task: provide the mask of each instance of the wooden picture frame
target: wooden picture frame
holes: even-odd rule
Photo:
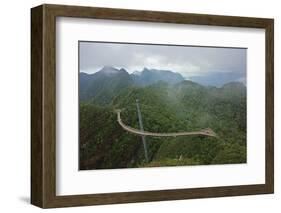
[[[208,15],[134,10],[101,8],[73,6],[53,5],[45,4],[31,9],[31,115],[31,204],[44,208],[122,203],[172,200],[198,198],[261,194],[273,193],[274,189],[274,30],[274,19]],[[265,151],[266,153],[265,184],[200,188],[184,189],[159,190],[155,191],[140,191],[116,193],[88,194],[61,196],[56,196],[56,66],[56,17],[88,18],[118,20],[169,23],[237,27],[258,28],[265,29],[266,43],[266,115],[266,146]]]

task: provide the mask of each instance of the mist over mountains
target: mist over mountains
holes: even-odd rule
[[[119,69],[109,66],[104,66],[102,69],[95,73],[89,74],[81,72],[79,73],[80,93],[80,100],[84,100],[92,98],[96,96],[100,96],[106,93],[108,98],[104,98],[104,103],[111,99],[116,90],[120,90],[128,86],[134,85],[137,86],[146,86],[151,85],[158,82],[164,82],[170,84],[175,84],[186,80],[181,74],[168,70],[163,70],[143,68],[143,71],[136,71],[130,74],[127,70],[123,69],[124,68]],[[190,80],[196,83],[198,83],[204,86],[210,86],[221,87],[225,84],[232,82],[241,82],[246,85],[246,78],[241,77],[241,73],[214,72],[206,75],[196,76],[190,77],[189,81]]]
[[[228,164],[247,163],[247,90],[246,85],[247,57],[247,48],[241,48],[168,44],[158,44],[88,41],[79,41],[79,170],[100,169],[133,168],[175,166]],[[155,137],[155,135],[145,136],[147,151],[143,146],[142,137],[123,128],[119,123],[120,119],[126,125],[132,128],[156,133],[197,132],[206,129],[211,129],[218,137],[210,137],[206,135],[194,134],[186,136],[172,137]]]
[[[211,86],[222,87],[224,84],[232,82],[240,82],[246,85],[246,78],[243,72],[212,72],[210,73],[205,75],[193,76],[189,78],[190,80],[206,86]]]
[[[116,94],[129,87],[146,87],[154,84],[159,82],[166,83],[170,85],[173,85],[190,81],[203,86],[220,88],[224,87],[224,85],[235,82],[240,87],[244,88],[246,84],[241,81],[232,81],[232,79],[239,79],[239,74],[225,73],[214,73],[204,76],[195,76],[190,78],[190,80],[186,80],[181,74],[167,70],[161,70],[144,68],[142,71],[136,71],[130,74],[128,71],[122,68],[118,69],[114,67],[109,66],[105,66],[97,72],[90,74],[79,72],[79,99],[82,101],[93,100],[97,100],[101,104],[106,104],[110,103]]]
[[[192,80],[186,80],[180,74],[167,70],[143,69],[142,71],[129,74],[127,70],[106,66],[94,74],[79,73],[79,169],[83,170],[94,169],[104,169],[150,167],[167,166],[243,163],[247,162],[246,149],[246,86],[240,82],[227,82],[220,86],[206,86]],[[139,128],[136,106],[136,100],[138,98],[143,120],[144,130],[155,132],[169,132],[196,131],[210,127],[218,136],[218,138],[195,136],[171,138],[162,138],[146,137],[148,152],[149,162],[145,161],[141,137],[128,133],[118,124],[115,109],[122,109],[122,119],[124,123],[134,128]]]

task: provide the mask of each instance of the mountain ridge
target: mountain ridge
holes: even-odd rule
[[[102,104],[108,104],[115,95],[116,91],[119,91],[133,84],[131,77],[125,69],[121,69],[119,70],[112,67],[106,66],[97,72],[92,74],[88,74],[81,72],[79,75],[79,99],[83,101],[88,100],[98,100]]]
[[[193,86],[198,89],[207,86],[192,80],[187,80],[183,78],[180,74],[172,71],[166,70],[151,69],[145,68],[141,71],[136,71],[130,74],[126,69],[122,68],[117,69],[117,68],[110,66],[103,66],[99,71],[92,74],[81,72],[79,74],[79,99],[82,101],[87,101],[91,100],[100,104],[109,104],[109,102],[113,100],[113,97],[123,90],[129,87],[144,87],[156,84],[162,82],[171,85],[178,86],[178,89],[185,87],[189,87],[194,90]],[[224,88],[225,91],[229,90],[228,93],[232,94],[232,90],[236,91],[236,93],[243,93],[246,87],[243,83],[239,82],[229,82],[219,87],[213,86],[208,86],[210,90],[217,88]]]
[[[135,83],[140,86],[145,86],[150,85],[159,81],[163,81],[172,84],[177,83],[181,81],[185,80],[181,74],[169,70],[165,70],[153,69],[143,68],[143,70],[141,71],[136,71],[133,73],[131,75]]]

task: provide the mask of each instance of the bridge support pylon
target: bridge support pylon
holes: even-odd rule
[[[141,112],[140,109],[139,105],[139,101],[140,100],[136,99],[136,104],[138,116],[140,130],[143,131],[144,131],[142,120]],[[144,151],[146,162],[148,162],[149,161],[148,156],[147,148],[146,139],[144,135],[140,136],[142,137],[142,141],[144,149]]]

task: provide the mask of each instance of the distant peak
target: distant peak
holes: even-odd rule
[[[179,73],[168,70],[162,69],[149,68],[145,67],[146,68],[143,68],[142,72],[148,72],[152,73],[161,74],[165,73],[168,74],[166,73],[173,74],[177,74],[181,75]]]
[[[100,70],[108,70],[115,69],[115,68],[111,66],[106,65]]]
[[[109,66],[105,66],[99,71],[104,73],[107,74],[113,74],[119,72],[119,70],[113,67]]]
[[[174,84],[184,80],[184,79],[181,74],[167,70],[164,70],[152,68],[143,67],[142,71],[136,71],[131,74],[133,77],[135,82],[139,85],[145,86],[146,85],[150,85],[162,81],[160,82],[165,82],[170,84]]]
[[[125,72],[127,72],[126,69],[122,68],[118,71]]]
[[[138,71],[141,73],[150,72],[152,71],[146,67],[144,67],[142,71]]]
[[[101,73],[108,75],[113,75],[123,73],[127,73],[127,72],[124,68],[118,69],[114,67],[110,66],[105,66],[98,72]]]

